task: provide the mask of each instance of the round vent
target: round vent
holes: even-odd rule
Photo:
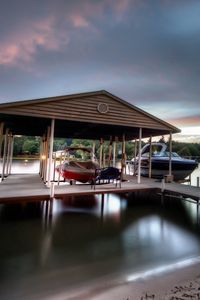
[[[104,103],[99,103],[97,107],[98,112],[104,114],[108,112],[109,111],[109,107],[108,104]]]

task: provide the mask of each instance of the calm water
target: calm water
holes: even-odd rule
[[[182,201],[166,198],[162,206],[159,196],[154,194],[136,195],[130,193],[125,195],[105,195],[103,200],[101,196],[89,197],[73,197],[54,201],[52,219],[45,219],[46,204],[10,205],[0,207],[0,299],[67,299],[69,294],[85,285],[95,286],[97,282],[111,284],[114,280],[125,281],[136,273],[157,268],[157,267],[200,256],[200,226],[196,204],[186,201]]]

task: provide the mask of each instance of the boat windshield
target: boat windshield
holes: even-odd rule
[[[163,152],[163,145],[161,144],[156,144],[152,145],[152,150],[151,148],[152,156],[162,156]],[[142,157],[149,157],[150,153],[150,146],[151,145],[147,144],[142,151]]]
[[[165,150],[167,148],[165,144],[159,143],[161,144],[153,144],[152,147],[152,157],[168,157],[170,156],[170,152]],[[142,150],[142,154],[141,152],[142,157],[149,157],[150,155],[150,144],[147,144]],[[171,157],[175,157],[180,158],[180,157],[176,152],[172,152],[171,155]]]
[[[162,157],[160,156],[165,157],[169,157],[170,156],[170,152],[166,151],[162,151],[159,153],[153,154],[152,156],[156,157],[157,156]],[[179,157],[180,159],[180,157],[176,152],[172,152],[171,155],[171,157]]]

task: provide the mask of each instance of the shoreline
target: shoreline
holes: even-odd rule
[[[159,300],[182,300],[187,299],[192,300],[196,300],[200,299],[200,262],[190,265],[182,268],[177,269],[168,271],[163,273],[153,275],[127,282],[122,282],[114,283],[110,285],[107,283],[103,285],[102,284],[96,285],[92,287],[87,285],[74,293],[68,296],[66,294],[61,296],[55,299],[72,300],[144,300],[148,299]]]

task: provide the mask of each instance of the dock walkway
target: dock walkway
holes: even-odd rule
[[[199,202],[200,196],[200,188],[183,184],[173,183],[164,183],[158,180],[146,178],[141,177],[141,182],[139,185],[137,182],[137,178],[133,176],[129,175],[125,175],[127,181],[123,181],[120,188],[119,183],[116,187],[115,183],[97,184],[95,189],[91,188],[91,185],[87,184],[78,184],[72,185],[66,184],[54,185],[54,198],[61,198],[67,195],[82,195],[99,194],[118,193],[122,193],[140,191],[151,191],[167,193],[172,193],[177,194],[181,196],[191,198]],[[42,181],[38,174],[22,175],[11,175],[4,180],[4,181],[0,183],[0,203],[11,203],[36,201],[49,200],[51,191]]]
[[[46,186],[42,181],[38,174],[19,174],[15,175],[10,175],[4,180],[0,183],[0,203],[15,202],[38,200],[38,201],[43,200],[48,200],[50,193],[49,195],[49,190]]]

